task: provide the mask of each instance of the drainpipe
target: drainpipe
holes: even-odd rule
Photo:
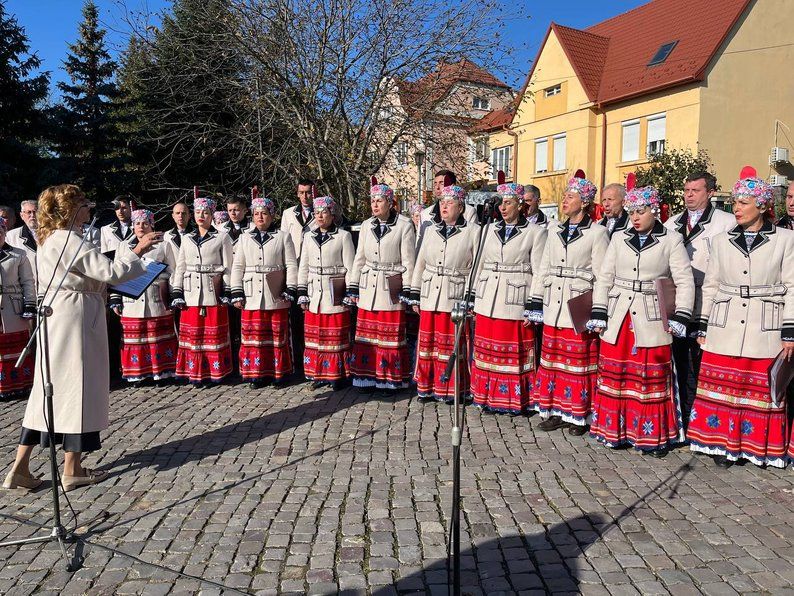
[[[513,182],[517,184],[517,164],[518,142],[518,134],[508,127],[510,126],[508,125],[503,126],[503,131],[505,132],[514,139],[513,143],[512,162],[512,174]]]
[[[606,184],[606,165],[607,143],[607,115],[601,104],[599,104],[598,108],[601,113],[603,119],[602,134],[601,161],[601,174],[600,178],[602,190]]]

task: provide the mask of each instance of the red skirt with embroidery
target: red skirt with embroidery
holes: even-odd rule
[[[631,319],[627,313],[614,345],[601,341],[600,346],[598,384],[592,407],[591,435],[609,447],[629,444],[640,450],[649,451],[666,448],[683,440],[677,391],[672,373],[672,351],[670,345],[647,348],[636,347]]]
[[[122,335],[121,357],[122,377],[129,381],[135,381],[147,378],[160,379],[173,377],[176,369],[178,343],[174,325],[173,314],[169,313],[163,316],[145,318],[121,317]]]
[[[32,350],[19,368],[15,368],[16,361],[29,340],[31,334],[26,330],[16,332],[0,334],[0,399],[6,399],[18,397],[26,397],[33,385],[34,363]]]
[[[417,345],[417,360],[414,378],[417,385],[417,392],[419,397],[425,399],[433,398],[440,401],[450,402],[454,400],[454,374],[445,382],[442,378],[454,346],[455,327],[449,312],[421,311],[419,333]],[[468,361],[460,362],[460,394],[462,399],[467,399],[469,395],[469,378]]]
[[[544,325],[543,332],[540,365],[537,372],[531,407],[544,417],[559,416],[566,422],[581,426],[586,425],[590,416],[591,402],[596,389],[599,340],[597,334],[589,333],[578,334],[572,329]]]
[[[232,363],[228,319],[228,307],[222,304],[208,307],[189,307],[182,311],[180,317],[179,342],[176,373],[178,377],[184,378],[193,383],[209,381],[218,382],[232,371]]]
[[[531,396],[535,375],[535,336],[533,327],[524,326],[522,321],[492,318],[478,314],[476,318],[474,339],[473,362],[471,372],[471,391],[475,404],[493,411],[520,414],[530,409]]]
[[[355,339],[350,364],[350,370],[355,387],[403,388],[408,386],[411,374],[410,359],[406,339],[406,319],[404,310],[384,311],[370,311],[359,307],[356,325]]]
[[[268,380],[280,380],[293,372],[293,363],[291,349],[289,308],[271,310],[241,310],[241,344],[239,352],[239,364],[241,377],[247,381]]]
[[[785,468],[786,448],[788,441],[785,395],[778,406],[772,404],[768,382],[768,370],[773,358],[750,358],[727,356],[703,351],[696,395],[692,409],[687,434],[692,450],[715,455],[722,455],[733,461],[743,458],[755,464]]]
[[[304,371],[307,379],[320,382],[332,382],[345,379],[348,374],[350,351],[350,315],[349,311],[331,314],[316,314],[306,310],[305,315],[305,336]]]

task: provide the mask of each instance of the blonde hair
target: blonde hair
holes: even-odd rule
[[[37,222],[37,237],[39,245],[43,245],[47,238],[56,230],[70,228],[73,222],[75,213],[85,199],[85,195],[78,186],[71,184],[63,184],[46,188],[38,197],[38,208],[36,216]]]

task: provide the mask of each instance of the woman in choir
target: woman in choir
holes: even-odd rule
[[[313,207],[317,228],[305,234],[300,261],[298,280],[298,302],[305,312],[305,351],[303,357],[305,375],[315,389],[330,384],[335,390],[343,387],[349,374],[350,342],[350,308],[343,303],[353,264],[355,250],[350,233],[338,227],[341,220],[341,213],[335,200],[329,196],[314,198]]]
[[[172,289],[172,308],[184,309],[180,316],[179,343],[176,376],[195,384],[202,385],[212,382],[219,382],[232,371],[232,365],[227,306],[230,290],[230,276],[233,259],[232,244],[228,234],[220,233],[212,226],[212,216],[216,202],[209,198],[196,198],[193,205],[196,229],[182,237]]]
[[[33,361],[32,354],[25,359],[19,368],[15,368],[17,359],[29,340],[30,321],[35,315],[36,295],[35,280],[30,261],[24,250],[6,244],[7,220],[0,216],[0,399],[9,399],[17,397],[26,397],[33,384]]]
[[[137,300],[111,292],[108,303],[111,309],[121,318],[122,334],[121,357],[122,377],[130,382],[138,382],[146,379],[161,380],[173,377],[175,373],[178,347],[173,314],[169,309],[170,279],[176,268],[176,252],[173,243],[162,241],[162,234],[154,231],[154,217],[151,211],[143,209],[133,210],[131,217],[133,236],[129,241],[120,243],[116,251],[121,255],[131,252],[147,234],[154,233],[160,241],[141,254],[142,258],[162,263],[168,266]]]
[[[543,324],[540,361],[533,394],[533,407],[545,420],[538,425],[541,430],[550,431],[567,427],[570,435],[581,436],[587,432],[592,401],[596,387],[599,342],[597,334],[586,330],[575,331],[572,316],[568,304],[569,300],[590,292],[594,284],[597,267],[601,264],[609,242],[608,232],[591,219],[589,213],[597,192],[597,187],[583,176],[575,176],[569,180],[562,202],[562,211],[567,219],[563,223],[550,227],[542,261],[533,283],[532,296],[527,315],[530,321]]]
[[[790,360],[794,352],[794,231],[775,226],[765,215],[773,200],[773,188],[764,180],[754,177],[738,180],[732,191],[733,210],[736,218],[736,228],[717,236],[711,243],[710,258],[703,286],[703,306],[699,326],[699,343],[704,347],[696,396],[691,412],[687,436],[693,451],[711,454],[718,466],[727,468],[740,459],[747,460],[755,464],[782,467],[786,466],[786,448],[789,443],[789,457],[794,456],[787,431],[786,396],[779,398],[771,396],[767,370],[781,351]]]
[[[421,214],[423,209],[423,205],[419,202],[412,202],[409,207],[409,212],[410,218],[414,226],[415,235],[418,235],[420,224],[421,226]]]
[[[399,216],[395,208],[393,190],[386,184],[376,184],[370,190],[372,217],[362,224],[347,295],[358,307],[355,338],[350,364],[353,385],[365,391],[375,388],[389,392],[408,387],[411,375],[410,358],[406,340],[406,315],[403,301],[408,299],[415,258],[415,230],[412,222]]]
[[[591,435],[610,448],[628,444],[645,453],[663,458],[670,447],[683,440],[682,425],[671,361],[672,335],[684,337],[694,301],[694,283],[690,262],[680,234],[665,228],[657,218],[660,210],[659,193],[652,187],[631,189],[624,200],[632,226],[614,235],[598,273],[594,293],[592,314],[587,326],[601,333],[598,385],[592,407]],[[668,292],[657,292],[658,280],[670,280],[675,285],[674,309],[660,301]]]
[[[68,491],[104,480],[108,473],[82,467],[82,453],[101,449],[100,432],[109,425],[109,391],[108,344],[105,313],[107,285],[121,283],[145,273],[145,266],[139,257],[157,241],[155,234],[149,234],[132,250],[111,260],[92,244],[82,240],[83,226],[89,221],[91,205],[77,186],[66,184],[47,188],[39,195],[37,218],[39,292],[45,305],[52,305],[52,314],[47,319],[47,350],[42,335],[38,337],[33,387],[27,405],[15,461],[3,484],[5,488],[36,489],[42,481],[31,474],[29,463],[34,445],[49,446],[51,440],[62,444],[65,452],[62,486]],[[44,382],[44,356],[47,360],[53,392],[54,417],[48,420],[45,416]],[[65,282],[55,294],[61,279]]]
[[[241,325],[241,345],[239,354],[240,374],[255,389],[270,383],[281,384],[293,371],[289,317],[290,304],[297,298],[297,262],[291,236],[274,224],[276,208],[274,202],[267,198],[253,198],[252,203],[253,227],[242,233],[236,247],[231,277],[232,305],[242,310]]]
[[[415,374],[418,397],[423,400],[435,399],[439,401],[450,402],[454,399],[454,375],[446,381],[442,378],[454,346],[455,329],[451,315],[453,307],[464,299],[471,305],[473,296],[464,296],[465,291],[479,239],[479,225],[466,222],[464,215],[466,191],[458,186],[445,186],[442,191],[439,204],[441,220],[427,229],[416,259],[411,286],[411,302],[415,311],[420,314],[420,323]],[[460,394],[465,400],[469,395],[469,379],[468,364],[465,359],[460,362]]]
[[[496,188],[501,201],[499,208],[501,219],[484,230],[485,238],[475,281],[475,324],[473,360],[471,372],[471,390],[475,404],[489,411],[508,413],[515,415],[524,414],[529,410],[535,374],[535,343],[534,328],[524,321],[525,308],[530,296],[534,272],[539,271],[547,234],[544,228],[528,222],[524,216],[524,188],[517,184],[501,184]]]

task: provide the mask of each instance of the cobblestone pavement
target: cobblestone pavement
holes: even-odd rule
[[[87,458],[87,465],[110,471],[111,477],[102,484],[69,493],[78,521],[84,568],[67,574],[55,544],[0,548],[0,594],[323,593],[446,593],[445,532],[450,508],[449,407],[422,403],[405,395],[392,399],[362,396],[352,390],[312,392],[303,384],[279,390],[250,391],[246,386],[143,388],[112,393],[111,429],[103,435],[104,450]],[[588,439],[537,430],[538,419],[485,414],[469,407],[463,452],[463,580],[466,593],[508,593],[581,592],[587,594],[794,594],[794,471],[738,466],[726,471],[715,468],[709,459],[681,449],[658,461],[630,450],[610,451]],[[0,540],[32,535],[50,519],[50,492],[45,489],[29,494],[6,491],[0,494]],[[25,403],[2,403],[3,474],[12,460]],[[46,454],[37,449],[33,472],[48,478]],[[82,525],[103,511],[110,513],[105,521]],[[64,521],[73,520],[67,506]]]

